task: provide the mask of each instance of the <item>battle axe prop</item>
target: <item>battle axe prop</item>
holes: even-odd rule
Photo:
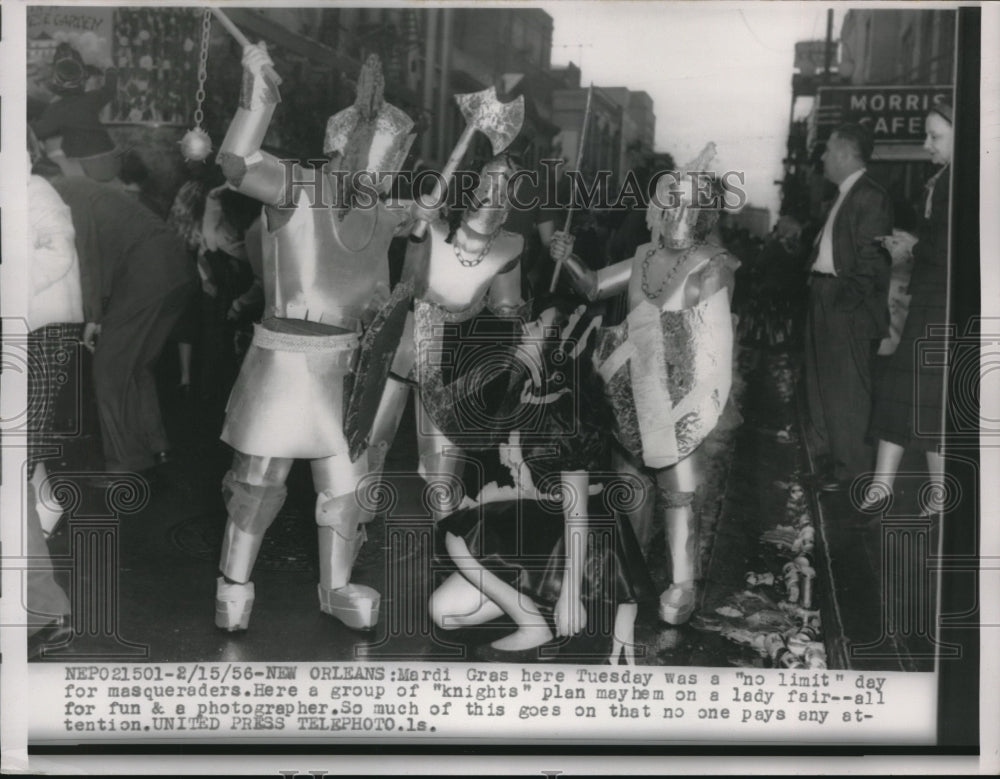
[[[437,204],[444,194],[450,180],[466,152],[475,132],[480,131],[489,139],[494,155],[501,153],[511,144],[522,128],[524,117],[524,100],[522,95],[507,104],[498,100],[495,87],[478,92],[458,95],[455,98],[467,124],[434,187],[431,202]],[[423,238],[428,223],[420,221],[411,232],[415,238]]]

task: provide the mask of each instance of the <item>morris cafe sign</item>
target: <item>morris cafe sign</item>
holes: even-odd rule
[[[953,101],[953,88],[949,86],[847,86],[843,87],[819,87],[816,129],[817,141],[826,141],[837,125],[848,122],[866,125],[872,133],[876,143],[905,144],[922,145],[925,135],[924,121],[929,108],[938,100]]]

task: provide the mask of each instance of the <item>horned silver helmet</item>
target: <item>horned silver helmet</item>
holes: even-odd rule
[[[480,173],[480,182],[473,194],[473,200],[462,221],[469,227],[479,233],[492,234],[506,221],[511,205],[512,192],[510,182],[517,169],[506,154],[501,154],[488,161],[483,167]]]
[[[400,170],[415,136],[410,132],[415,122],[403,111],[384,100],[384,78],[378,56],[371,54],[363,65],[358,80],[356,100],[354,104],[330,117],[327,123],[323,154],[337,159],[339,170],[351,173],[369,172],[373,177],[373,183],[379,192],[386,193],[391,185],[391,177],[387,175]]]
[[[647,226],[651,232],[653,242],[672,249],[684,249],[690,247],[697,240],[696,229],[701,210],[696,202],[697,194],[694,180],[690,174],[705,172],[716,155],[715,142],[709,142],[697,157],[681,168],[676,178],[669,175],[661,176],[657,182],[655,194],[650,200],[647,212]]]

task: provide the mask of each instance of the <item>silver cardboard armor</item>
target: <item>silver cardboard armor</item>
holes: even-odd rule
[[[306,320],[357,332],[373,318],[377,307],[375,301],[387,299],[389,280],[387,252],[395,231],[405,213],[402,209],[388,209],[381,201],[372,209],[351,209],[342,220],[334,209],[313,207],[303,196],[296,205],[290,219],[275,230],[263,230],[263,281],[265,296],[264,317]]]
[[[259,147],[277,99],[259,86],[260,78],[247,74],[241,106],[229,129],[219,159],[232,185],[265,203],[262,241],[265,311],[229,400],[222,439],[238,451],[259,456],[313,459],[348,453],[344,429],[345,382],[356,365],[359,336],[389,297],[388,247],[409,214],[407,207],[387,207],[382,201],[335,208],[347,193],[337,190],[344,178],[328,175],[332,171],[307,170],[296,164],[287,167]],[[332,163],[340,172],[358,173],[344,166],[353,163],[379,165],[372,175],[397,170],[412,143],[412,121],[383,100],[381,72],[377,57],[371,57],[362,69],[356,104],[331,118],[332,125],[342,129]]]
[[[274,457],[315,459],[348,452],[343,430],[344,383],[353,366],[359,341],[355,333],[326,336],[297,335],[272,331],[266,324],[256,326],[253,340],[229,399],[221,439],[244,454]]]
[[[632,310],[622,324],[599,330],[594,357],[595,367],[604,380],[604,390],[614,412],[615,424],[614,435],[626,450],[652,468],[664,468],[675,464],[694,451],[716,425],[728,399],[732,378],[732,329],[727,290],[723,288],[696,306],[678,311],[664,311],[645,301]]]
[[[696,240],[694,232],[702,204],[696,202],[698,198],[691,175],[702,175],[716,155],[715,143],[709,142],[697,157],[686,164],[678,173],[678,177],[664,176],[658,179],[654,198],[650,202],[647,212],[647,226],[650,230],[652,242],[673,249],[687,248]]]
[[[259,326],[229,401],[222,439],[239,451],[249,454],[312,459],[347,452],[344,431],[345,380],[355,366],[358,337],[388,297],[387,249],[405,211],[378,204],[374,210],[349,210],[342,223],[333,209],[309,207],[304,197],[289,220],[275,231],[264,230],[264,323]],[[275,320],[281,320],[287,330],[292,321],[313,322],[347,331],[343,334],[317,335],[307,331],[273,333]],[[346,235],[358,235],[358,251]]]
[[[371,54],[360,72],[355,104],[330,117],[327,124],[324,145],[324,155],[341,157],[341,169],[351,171],[366,171],[373,174],[392,174],[399,171],[415,137],[409,133],[414,123],[405,112],[384,101],[384,78],[377,55]],[[382,175],[374,180],[375,189],[384,194],[389,191],[391,180],[390,175]]]
[[[442,222],[430,226],[428,233],[429,248],[422,263],[414,263],[417,294],[414,305],[415,374],[424,410],[442,433],[455,443],[481,440],[488,433],[489,419],[482,404],[483,381],[488,362],[495,368],[508,358],[511,344],[495,343],[483,353],[469,347],[484,340],[475,334],[474,320],[486,306],[495,317],[527,319],[529,307],[521,298],[520,277],[514,281],[504,276],[516,268],[525,245],[522,236],[501,229],[510,211],[510,181],[515,169],[503,154],[484,164],[474,198],[450,244],[446,240],[448,230]],[[468,235],[487,236],[479,252],[466,255],[462,247]],[[445,384],[444,365],[453,378]],[[469,353],[476,353],[481,356],[469,362]]]

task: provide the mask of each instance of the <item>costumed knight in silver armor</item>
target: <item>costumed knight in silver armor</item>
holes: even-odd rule
[[[521,293],[520,260],[524,243],[523,236],[501,229],[510,209],[511,177],[517,170],[503,153],[486,163],[481,172],[479,184],[453,236],[444,218],[432,221],[421,243],[410,242],[403,276],[414,286],[415,299],[371,433],[371,451],[385,451],[394,439],[412,382],[418,389],[417,415],[419,472],[426,481],[440,485],[432,510],[437,519],[456,509],[463,498],[458,483],[462,468],[462,455],[455,433],[476,433],[469,422],[488,423],[486,417],[475,412],[482,374],[474,372],[458,375],[449,383],[442,376],[442,365],[455,364],[454,353],[463,335],[446,344],[443,334],[449,329],[460,330],[487,308],[494,316],[519,320],[523,324],[530,310]]]
[[[244,78],[240,105],[222,145],[218,158],[231,187],[262,202],[265,309],[229,401],[221,438],[235,449],[232,466],[222,482],[228,514],[217,582],[216,625],[224,631],[246,630],[255,595],[251,575],[264,536],[286,499],[286,478],[295,459],[310,459],[317,496],[314,515],[318,525],[320,572],[318,591],[321,610],[355,629],[370,629],[377,623],[380,597],[375,589],[350,582],[353,564],[365,538],[364,524],[372,518],[354,497],[357,484],[369,472],[368,451],[351,453],[344,426],[348,389],[356,379],[360,340],[389,298],[388,246],[395,235],[404,234],[412,222],[409,206],[391,207],[377,197],[363,205],[347,174],[368,173],[377,192],[386,193],[391,180],[384,173],[400,170],[413,138],[409,116],[383,101],[383,78],[377,57],[370,57],[360,72],[356,104],[329,118],[323,150],[330,162],[320,171],[281,161],[260,149],[279,96],[265,74],[272,64],[263,45],[244,48]]]
[[[649,488],[639,510],[630,516],[638,537],[645,542],[651,535],[652,516],[659,504],[671,566],[671,584],[660,596],[659,616],[669,624],[683,624],[696,608],[700,558],[698,518],[691,507],[701,477],[697,454],[700,445],[717,425],[728,400],[732,379],[733,330],[730,303],[739,261],[709,237],[718,219],[723,194],[716,181],[711,180],[709,203],[697,203],[698,194],[690,174],[703,174],[716,153],[712,143],[685,167],[677,178],[661,176],[646,215],[653,242],[640,246],[632,258],[593,272],[571,254],[572,236],[559,232],[553,238],[550,255],[568,270],[574,288],[591,302],[628,291],[628,315],[621,325],[600,329],[593,357],[615,419],[616,467],[639,477]]]

